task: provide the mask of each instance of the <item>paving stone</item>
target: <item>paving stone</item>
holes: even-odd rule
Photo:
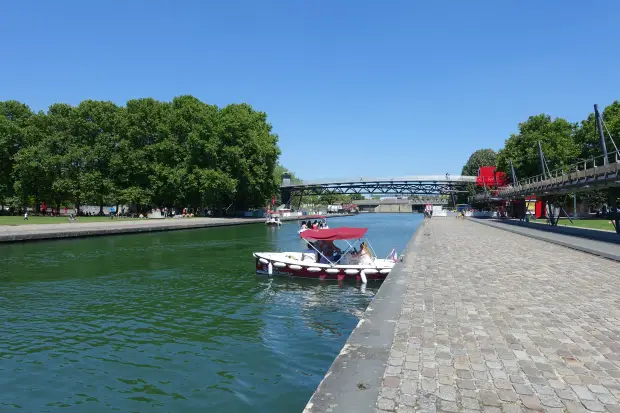
[[[383,378],[383,386],[390,388],[398,388],[400,383],[400,378],[398,377],[392,376],[388,376]]]
[[[424,378],[423,378],[421,382],[422,386],[421,386],[423,391],[432,393],[436,391],[436,383],[434,379]]]
[[[538,411],[542,410],[542,407],[539,398],[535,396],[527,395],[521,395],[521,400],[523,404],[526,408]]]
[[[476,388],[473,380],[459,379],[456,382],[458,388],[461,389],[474,389]]]
[[[394,400],[379,398],[377,403],[377,407],[382,410],[387,411],[395,411],[396,404],[395,404]]]
[[[532,395],[534,394],[533,390],[529,385],[519,384],[513,384],[513,387],[518,394],[523,395]]]
[[[563,389],[559,390],[556,390],[556,395],[560,398],[566,400],[576,400],[578,399],[576,395],[572,390],[568,389]]]
[[[570,413],[587,413],[587,411],[583,405],[579,402],[567,401],[562,402],[564,403],[566,410]]]
[[[617,288],[618,263],[469,221],[431,219],[425,222],[422,230],[429,234],[415,238],[416,250],[404,255],[402,268],[409,273],[404,284],[405,297],[401,313],[395,319],[395,336],[384,374],[383,384],[377,404],[378,411],[425,412],[473,413],[483,411],[490,413],[515,413],[536,411],[578,413],[588,410],[620,413],[620,292]],[[493,257],[478,252],[482,250],[494,250]],[[497,249],[497,244],[511,247]]]
[[[481,390],[479,394],[483,405],[494,406],[500,406],[501,404],[500,400],[498,396],[495,392],[487,390]]]
[[[552,407],[559,408],[563,407],[563,404],[559,397],[558,398],[555,394],[551,395],[548,395],[542,394],[538,396],[540,400],[541,404],[547,407]]]
[[[534,384],[532,386],[534,390],[534,392],[538,394],[551,395],[555,395],[555,391],[550,387],[544,385]]]
[[[514,404],[504,403],[501,408],[503,413],[522,413],[523,411],[520,405]]]
[[[615,397],[609,394],[596,394],[597,397],[599,401],[605,405],[617,405],[618,403]]]
[[[596,400],[596,398],[593,393],[590,392],[586,387],[579,385],[575,385],[571,386],[572,390],[576,393],[577,397],[581,400],[592,400],[592,401]]]
[[[515,392],[511,390],[499,390],[498,393],[500,399],[507,402],[515,402],[519,399],[519,395]]]
[[[587,385],[588,389],[594,393],[609,394],[609,392],[604,386],[598,385]]]
[[[416,395],[408,394],[400,394],[398,398],[398,409],[399,413],[402,405],[407,406],[416,406],[417,402],[417,397]]]
[[[478,399],[474,398],[462,397],[461,400],[461,404],[464,409],[479,410],[480,406]]]
[[[440,411],[450,412],[454,412],[455,413],[459,411],[457,404],[457,403],[449,401],[444,400],[440,400],[437,402],[438,406],[437,406]]]
[[[582,402],[586,409],[590,411],[598,412],[602,412],[606,410],[605,406],[603,406],[600,402],[591,400],[582,400]]]
[[[493,381],[494,385],[497,389],[511,390],[513,389],[513,385],[511,384],[509,380],[508,380],[497,379]]]

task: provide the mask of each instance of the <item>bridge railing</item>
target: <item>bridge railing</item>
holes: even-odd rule
[[[348,185],[353,184],[376,183],[425,182],[452,182],[456,184],[471,183],[477,181],[475,176],[430,175],[430,176],[408,176],[389,178],[384,178],[366,177],[342,179],[316,180],[303,180],[297,183],[291,183],[282,186],[309,186],[332,185]]]
[[[508,191],[525,187],[530,187],[537,184],[541,184],[550,179],[564,177],[574,172],[585,171],[605,165],[605,155],[601,155],[596,157],[590,158],[565,167],[552,170],[546,174],[541,174],[520,180],[515,184],[510,185],[509,187],[502,190],[500,192]],[[616,163],[620,160],[620,152],[617,151],[607,154],[607,160],[609,164]]]

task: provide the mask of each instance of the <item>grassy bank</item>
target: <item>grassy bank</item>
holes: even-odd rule
[[[606,219],[579,219],[573,220],[573,224],[567,219],[563,218],[559,221],[558,225],[570,227],[592,229],[612,231],[615,231],[614,227],[610,220]],[[542,223],[546,223],[546,220],[540,219],[532,222]]]
[[[15,226],[19,225],[42,224],[54,224],[69,223],[69,222],[77,224],[81,223],[98,222],[112,222],[117,221],[117,218],[113,221],[108,217],[94,216],[78,217],[76,221],[69,221],[68,217],[29,216],[25,221],[23,216],[0,216],[0,225],[8,225]],[[119,218],[122,220],[138,220],[133,218]]]

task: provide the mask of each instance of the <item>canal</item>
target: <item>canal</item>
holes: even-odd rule
[[[0,245],[0,411],[58,412],[158,411],[167,412],[300,412],[352,331],[379,286],[303,280],[269,278],[255,275],[252,251],[296,250],[302,247],[294,222],[275,228],[254,225],[4,245]],[[368,226],[368,236],[378,255],[387,255],[394,245],[401,251],[422,219],[418,214],[373,214],[330,219],[330,226]]]

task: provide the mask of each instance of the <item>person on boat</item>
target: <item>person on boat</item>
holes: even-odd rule
[[[372,264],[372,257],[370,252],[368,248],[364,242],[360,246],[360,250],[352,252],[349,261],[351,264],[355,263],[355,265],[367,265]]]
[[[337,261],[342,254],[342,250],[335,245],[333,241],[329,240],[325,240],[327,241],[322,241],[321,248],[321,253],[327,257],[333,257]]]
[[[317,262],[317,250],[312,247],[311,243],[307,243],[307,248],[302,254],[302,261],[311,261],[315,263]]]
[[[306,224],[306,221],[302,221],[301,224],[301,230],[307,230],[308,228]]]
[[[312,229],[314,230],[318,229],[318,222],[315,220],[312,225]]]

